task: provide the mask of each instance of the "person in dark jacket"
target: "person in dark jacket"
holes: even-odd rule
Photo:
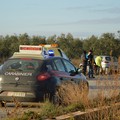
[[[87,55],[85,50],[83,50],[83,52],[81,56],[82,68],[82,72],[85,76],[86,75],[87,65],[87,56],[86,58]]]
[[[95,62],[94,60],[93,51],[91,49],[88,53],[87,57],[88,59],[88,68],[89,66],[88,74],[89,78],[95,78],[93,75],[94,71],[93,73],[93,66]]]

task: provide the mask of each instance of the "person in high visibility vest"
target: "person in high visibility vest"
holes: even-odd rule
[[[102,73],[102,69],[101,64],[102,60],[101,56],[97,56],[95,59],[96,67],[96,74],[99,75],[100,73],[101,71]]]

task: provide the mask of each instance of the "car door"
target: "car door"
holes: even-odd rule
[[[60,78],[60,80],[65,81],[65,80],[69,80],[71,77],[68,72],[65,71],[67,71],[65,66],[62,60],[60,59],[62,58],[57,58],[55,59],[54,59],[53,63],[54,75]]]
[[[85,79],[83,75],[79,72],[77,70],[75,66],[69,61],[65,59],[62,59],[67,71],[69,74],[71,81],[75,81],[74,82],[78,83],[84,79]]]

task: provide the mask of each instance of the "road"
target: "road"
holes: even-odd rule
[[[116,76],[106,75],[108,76],[96,76],[96,77],[92,79],[88,79],[90,89],[89,90],[89,95],[88,95],[90,99],[93,99],[97,97],[104,96],[109,98],[110,97],[117,96],[120,92],[120,75]],[[18,111],[16,112],[19,114],[27,110],[29,110],[29,107],[18,109],[14,107],[7,107],[6,109],[4,108],[0,108],[0,120],[2,120],[2,118],[6,118],[7,116],[7,114],[9,114],[13,113],[14,116],[14,112]],[[36,107],[30,108],[31,112],[33,109],[33,111],[37,110]]]
[[[96,78],[92,79],[88,79],[89,85],[90,86],[89,93],[89,98],[92,99],[97,97],[101,95],[108,98],[111,97],[117,96],[120,92],[120,75],[107,75],[105,76],[96,76]]]

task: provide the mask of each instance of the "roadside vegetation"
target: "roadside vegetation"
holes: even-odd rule
[[[81,95],[79,88],[76,84],[67,83],[67,84],[62,85],[59,91],[58,98],[59,96],[61,100],[61,104],[57,104],[55,105],[51,103],[47,100],[46,101],[44,104],[36,106],[36,110],[35,111],[30,109],[27,111],[22,111],[22,106],[16,102],[15,101],[16,106],[15,107],[12,111],[8,111],[6,106],[6,110],[8,114],[8,116],[7,120],[37,120],[54,119],[59,116],[67,114],[71,115],[71,117],[69,117],[69,120],[75,120],[74,115],[73,117],[72,113],[78,111],[85,113],[86,111],[88,114],[83,116],[81,119],[82,120],[120,120],[120,95],[118,87],[118,82],[117,75],[115,75],[115,79],[113,83],[112,82],[112,86],[117,86],[113,88],[113,89],[109,94],[107,98],[106,95],[107,88],[105,91],[104,89],[99,91],[97,97],[93,99],[88,99],[88,97],[85,97],[84,94]],[[104,86],[111,86],[111,85],[108,80],[104,80],[105,82]],[[98,87],[101,83],[101,81],[97,81],[96,85],[97,83]],[[117,103],[119,103],[119,106],[116,106]],[[30,107],[29,105],[28,108]]]
[[[1,34],[0,39],[0,63],[4,62],[6,59],[13,55],[13,53],[19,51],[19,45],[31,45],[48,44],[52,44],[57,43],[59,47],[63,50],[70,59],[78,59],[82,53],[83,51],[83,49],[87,51],[91,50],[89,49],[93,50],[94,55],[112,55],[116,57],[118,57],[120,54],[120,33],[119,30],[116,34],[114,33],[104,33],[100,36],[95,36],[93,35],[88,38],[74,38],[71,33],[66,34],[68,35],[62,34],[58,36],[54,35],[53,36],[49,36],[48,38],[44,36],[30,36],[26,33],[17,35],[16,34],[9,36],[11,35],[2,36]]]

